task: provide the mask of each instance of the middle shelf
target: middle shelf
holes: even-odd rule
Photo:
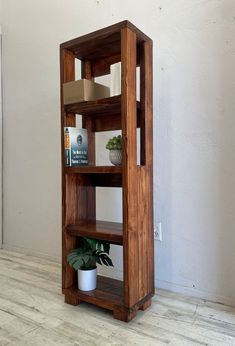
[[[95,116],[99,115],[103,116],[113,114],[121,114],[121,95],[116,95],[118,96],[113,96],[93,101],[86,101],[78,102],[71,104],[65,105],[65,111],[71,113],[75,113],[85,115],[91,115]],[[140,108],[140,103],[141,102],[137,101],[136,102],[137,112]]]
[[[71,167],[67,166],[68,167],[64,167],[64,172],[69,179],[69,176],[77,175],[80,182],[80,184],[82,180],[82,185],[88,186],[105,187],[122,187],[122,166],[75,166]]]
[[[68,174],[78,173],[91,174],[96,174],[94,173],[101,174],[108,174],[117,173],[121,174],[122,172],[122,166],[91,166],[87,165],[89,166],[76,166],[68,167],[70,166],[65,166],[65,173]]]
[[[78,114],[83,115],[85,120],[86,116],[92,117],[92,123],[93,131],[96,132],[108,131],[119,130],[122,128],[121,121],[122,103],[122,99],[121,95],[106,98],[93,101],[86,101],[65,105],[64,108],[65,114],[69,115],[74,114]],[[137,127],[140,127],[141,119],[141,109],[140,102],[136,100],[137,122]]]
[[[90,237],[96,239],[105,240],[109,241],[113,244],[117,244],[122,245],[123,243],[123,230],[122,223],[111,222],[95,220],[96,221],[90,221],[82,220],[77,223],[78,224],[73,225],[69,225],[66,227],[66,231],[69,235],[73,236]]]

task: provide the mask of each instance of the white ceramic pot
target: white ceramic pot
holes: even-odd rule
[[[122,164],[122,150],[110,150],[109,153],[109,158],[112,164],[116,165],[117,166],[121,166]]]
[[[96,288],[97,276],[97,268],[90,270],[84,270],[78,269],[78,288],[83,291],[90,291],[95,289]]]

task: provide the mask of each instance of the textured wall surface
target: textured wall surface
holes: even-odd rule
[[[1,51],[2,53],[1,46],[2,35],[1,28],[1,2],[0,4],[0,196],[2,196],[2,60]],[[0,198],[0,249],[2,245],[2,198]]]
[[[122,20],[128,19],[154,39],[154,169],[155,223],[162,221],[163,241],[156,243],[156,280],[157,286],[229,303],[235,304],[235,278],[234,274],[235,260],[235,135],[235,44],[234,40],[235,24],[235,0],[148,0],[141,2],[130,0],[63,0],[59,1],[53,0],[2,0],[3,8],[2,22],[3,38],[4,163],[4,243],[6,248],[15,248],[56,257],[60,255],[60,207],[61,195],[60,182],[59,61],[58,47],[61,42]],[[97,212],[100,217],[113,220],[121,218],[120,191],[99,191],[97,199],[101,202]],[[108,134],[98,139],[97,147],[102,163],[107,159],[107,153],[102,149]],[[116,247],[113,251],[116,265],[114,274],[121,275],[120,252]]]

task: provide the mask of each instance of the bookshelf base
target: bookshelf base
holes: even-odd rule
[[[136,315],[138,310],[144,310],[151,305],[151,299],[154,294],[150,294],[143,299],[134,306],[129,308],[124,305],[124,300],[123,293],[124,291],[123,282],[118,280],[101,276],[97,276],[97,289],[90,291],[82,291],[74,287],[65,289],[63,289],[63,293],[65,297],[65,303],[72,305],[78,305],[82,302],[90,303],[109,310],[113,311],[113,315],[115,319],[121,320],[127,322],[133,319]]]

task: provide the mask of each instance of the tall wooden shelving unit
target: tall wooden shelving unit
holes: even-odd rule
[[[144,310],[150,306],[154,290],[153,218],[152,143],[152,40],[144,34],[128,21],[124,21],[61,44],[60,48],[61,80],[61,131],[62,153],[62,282],[66,303],[77,305],[81,302],[85,301],[113,311],[114,317],[124,321],[129,321],[135,316],[138,309]],[[77,276],[75,271],[68,266],[66,258],[69,251],[77,246],[81,236],[88,236],[92,238],[109,240],[111,243],[123,246],[124,280],[120,281],[105,277],[99,276],[97,289],[87,292],[79,291],[77,287]],[[63,105],[62,83],[75,80],[75,58],[82,60],[82,78],[92,79],[96,77],[110,73],[110,64],[121,61],[122,70],[121,95],[95,101],[82,102],[70,105]],[[64,140],[63,131],[65,126],[76,126],[75,114],[82,114],[83,127],[88,131],[88,145],[89,165],[85,167],[64,167]],[[95,132],[117,130],[122,130],[123,144],[123,162],[122,167],[112,166],[96,166],[95,157]],[[96,186],[111,187],[121,187],[123,198],[123,220],[121,224],[96,220]],[[140,102],[136,101],[136,66],[140,66]],[[137,127],[140,127],[140,165],[137,165]]]

